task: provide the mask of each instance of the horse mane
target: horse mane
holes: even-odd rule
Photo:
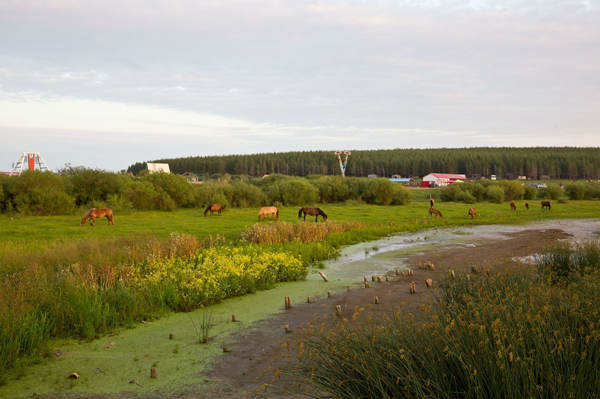
[[[82,218],[82,219],[87,217],[90,216],[91,213],[97,209],[95,208],[90,208],[87,212]]]
[[[328,216],[319,208],[316,208],[319,214],[320,215],[326,217]]]
[[[305,208],[300,208],[299,212],[298,213],[298,218],[301,218],[302,217],[302,213],[304,209]]]
[[[213,204],[209,204],[207,208],[206,208],[204,212],[204,216],[206,216],[210,209],[212,205]]]

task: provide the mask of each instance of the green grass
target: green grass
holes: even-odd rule
[[[79,240],[90,238],[101,239],[137,235],[151,235],[165,238],[172,232],[187,233],[202,237],[209,235],[221,234],[230,239],[237,239],[246,228],[257,222],[257,208],[227,209],[222,216],[202,217],[202,209],[180,209],[173,212],[147,211],[115,216],[115,226],[108,226],[105,220],[98,220],[95,227],[86,226],[80,227],[80,215],[54,216],[16,216],[0,215],[0,242],[26,242],[28,246],[44,245],[49,242]],[[446,226],[472,224],[516,223],[555,218],[587,218],[600,217],[600,203],[596,201],[570,201],[566,204],[553,203],[552,212],[541,212],[538,201],[529,201],[531,208],[528,212],[524,208],[524,201],[517,201],[519,211],[511,213],[508,204],[477,203],[473,205],[439,202],[435,206],[444,213],[444,220],[436,220],[433,224]],[[421,202],[403,206],[349,205],[329,204],[319,205],[333,221],[355,221],[373,224],[393,222],[398,223],[412,223],[428,218],[427,213],[428,204]],[[297,215],[298,207],[281,207],[280,212],[280,220],[293,222],[298,220]],[[467,218],[467,211],[470,206],[476,206],[479,216],[473,221]]]

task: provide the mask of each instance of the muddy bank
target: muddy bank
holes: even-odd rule
[[[360,308],[365,308],[354,322],[361,323],[401,310],[407,312],[418,312],[418,306],[432,302],[435,289],[426,289],[425,279],[430,278],[435,282],[445,277],[449,269],[453,269],[457,274],[469,272],[472,266],[489,269],[514,266],[531,268],[531,266],[516,263],[515,258],[534,254],[562,239],[572,239],[573,235],[561,229],[531,229],[522,231],[499,233],[498,237],[474,237],[462,243],[454,243],[447,248],[400,256],[396,260],[399,265],[407,265],[414,270],[414,276],[407,278],[393,276],[390,282],[372,283],[369,278],[371,288],[365,288],[360,281],[350,286],[350,290],[337,293],[330,298],[325,297],[314,298],[314,303],[297,304],[294,308],[257,324],[253,329],[233,337],[227,344],[231,351],[219,359],[205,376],[215,382],[210,386],[199,390],[185,392],[180,396],[208,398],[216,397],[229,398],[252,397],[275,398],[304,396],[292,387],[292,379],[280,370],[298,367],[296,356],[297,341],[301,338],[303,327],[324,319],[335,317],[336,305],[342,306],[344,316],[350,319],[353,313]],[[416,292],[413,296],[409,292],[409,281],[416,281]],[[427,262],[432,262],[435,266],[434,270],[427,270],[422,267]],[[286,334],[282,328],[287,324],[292,333]],[[377,295],[380,303],[376,305],[374,299]]]

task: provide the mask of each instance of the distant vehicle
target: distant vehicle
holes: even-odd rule
[[[547,184],[543,183],[535,183],[531,184],[531,186],[537,189],[543,188],[547,188]]]

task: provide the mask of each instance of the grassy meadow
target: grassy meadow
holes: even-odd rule
[[[508,204],[479,203],[474,205],[441,201],[435,206],[443,212],[444,219],[427,216],[428,200],[423,190],[414,190],[412,204],[400,206],[329,204],[320,206],[329,216],[328,223],[298,223],[298,207],[280,207],[280,223],[262,222],[256,228],[258,208],[230,208],[221,216],[203,217],[201,208],[179,209],[172,212],[151,211],[116,214],[114,226],[109,226],[105,220],[97,220],[96,226],[80,226],[80,215],[38,216],[0,215],[0,372],[47,355],[49,340],[56,338],[92,339],[115,328],[158,317],[172,311],[187,311],[218,302],[223,299],[270,288],[279,282],[294,281],[305,277],[310,266],[338,255],[340,246],[374,239],[390,234],[427,228],[477,224],[520,223],[555,218],[600,218],[600,204],[596,201],[554,202],[552,212],[540,210],[539,201],[530,201],[531,209],[525,210],[523,201],[517,202],[518,210],[512,213]],[[466,214],[471,205],[478,209],[478,217],[472,221]]]

